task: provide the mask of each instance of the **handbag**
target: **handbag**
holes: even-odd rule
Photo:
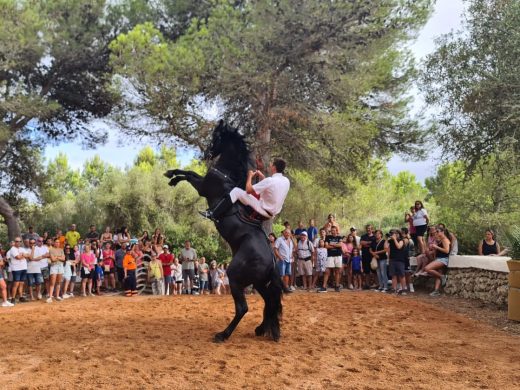
[[[373,270],[377,270],[378,266],[378,259],[376,257],[372,257],[370,264],[371,269]]]

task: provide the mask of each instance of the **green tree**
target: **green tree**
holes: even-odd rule
[[[426,186],[438,206],[435,220],[446,224],[459,237],[459,248],[464,253],[472,254],[476,253],[477,243],[482,238],[484,230],[488,228],[494,229],[503,240],[511,227],[520,224],[520,212],[518,205],[520,198],[520,176],[518,170],[511,172],[503,172],[500,162],[494,157],[489,159],[483,159],[476,164],[473,175],[467,176],[467,165],[460,161],[443,165],[439,168],[435,177],[426,180]]]
[[[520,96],[519,92],[520,76],[518,70],[520,66],[520,2],[513,0],[475,0],[468,3],[463,29],[459,32],[446,35],[439,39],[436,51],[427,58],[422,78],[427,103],[436,109],[434,120],[438,129],[436,139],[446,155],[468,163],[468,168],[472,169],[481,163],[481,157],[498,155],[506,149],[512,149],[510,164],[519,164],[520,148],[520,136],[518,132],[520,121]]]
[[[217,1],[207,18],[195,18],[187,32],[172,41],[150,23],[139,25],[127,34],[121,34],[111,45],[113,66],[119,75],[122,94],[130,89],[141,98],[123,99],[124,122],[131,134],[173,135],[192,145],[203,148],[212,125],[205,115],[208,106],[215,105],[220,114],[238,124],[252,139],[256,151],[266,162],[271,154],[285,155],[296,167],[315,169],[332,167],[349,172],[360,166],[366,167],[366,157],[393,151],[410,152],[423,136],[414,123],[406,118],[408,101],[402,97],[413,76],[413,64],[404,51],[398,49],[427,18],[431,4],[428,0],[414,2],[390,0],[376,2],[296,0],[264,1],[240,3]],[[149,117],[152,126],[132,126],[136,117]]]

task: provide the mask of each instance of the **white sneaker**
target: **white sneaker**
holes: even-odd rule
[[[15,306],[11,303],[7,301],[6,301],[2,303],[1,306],[2,307],[11,307]]]
[[[62,301],[63,299],[63,298],[58,296],[57,298],[56,296],[56,300],[58,301]]]
[[[46,303],[53,303],[53,301],[52,297],[50,297],[46,299]]]
[[[295,286],[291,286],[288,288],[292,291],[295,291],[296,290]]]
[[[38,295],[37,299],[40,300],[43,298],[42,294],[41,293],[39,294]]]
[[[67,299],[72,297],[68,294],[66,292],[63,296],[63,299]]]
[[[68,293],[69,297],[74,297],[74,296],[73,292],[70,292]]]
[[[409,286],[409,291],[410,293],[414,293],[415,291],[414,292],[414,287],[412,283],[410,283]]]

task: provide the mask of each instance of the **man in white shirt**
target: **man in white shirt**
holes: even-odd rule
[[[272,176],[267,178],[259,171],[249,171],[248,173],[245,190],[237,187],[233,188],[230,193],[222,198],[213,209],[209,209],[203,212],[198,212],[203,216],[212,220],[217,221],[237,200],[253,209],[260,215],[266,219],[274,218],[281,210],[290,187],[290,181],[283,175],[286,164],[284,160],[280,159],[275,159],[270,165],[270,169]],[[258,177],[260,181],[253,185],[252,181],[254,177]]]
[[[277,260],[277,265],[283,284],[285,292],[289,292],[293,291],[289,288],[289,281],[291,273],[291,265],[293,261],[294,244],[291,237],[291,233],[290,229],[286,229],[282,232],[282,236],[277,238],[275,242],[275,256]]]
[[[16,294],[18,291],[20,298],[20,302],[25,302],[26,300],[23,296],[23,286],[26,278],[27,268],[27,259],[28,255],[25,250],[21,246],[22,241],[21,237],[16,237],[14,241],[14,246],[9,250],[9,254],[10,270],[12,273],[13,278],[12,293],[12,298],[11,303],[15,304]]]
[[[42,299],[41,286],[44,282],[44,280],[41,269],[48,266],[49,249],[43,244],[43,239],[39,237],[36,242],[32,239],[30,243],[31,247],[31,255],[28,260],[27,273],[27,282],[31,299],[32,301],[34,298],[32,286],[36,286],[37,299]]]

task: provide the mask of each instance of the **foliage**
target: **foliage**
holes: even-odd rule
[[[504,240],[510,227],[520,223],[520,210],[518,206],[520,199],[520,178],[518,170],[511,169],[504,172],[500,159],[492,158],[478,162],[472,175],[467,175],[467,165],[461,161],[444,165],[439,168],[435,177],[426,180],[426,186],[437,204],[439,210],[434,221],[443,222],[459,237],[459,247],[462,253],[474,254],[485,229],[492,228],[497,234],[499,240]]]
[[[57,228],[66,230],[71,223],[76,223],[81,234],[85,234],[90,224],[95,223],[101,232],[107,225],[114,231],[126,225],[134,237],[140,237],[145,229],[151,234],[157,226],[163,229],[169,243],[177,249],[182,247],[185,239],[190,239],[201,255],[222,260],[229,258],[229,251],[226,244],[222,242],[212,223],[192,216],[197,215],[196,211],[207,207],[190,184],[182,183],[173,188],[168,186],[168,182],[163,175],[165,169],[179,167],[174,150],[163,147],[157,152],[146,146],[140,152],[133,166],[122,171],[105,163],[97,156],[86,162],[81,170],[70,169],[66,156],[61,154],[47,164],[47,174],[50,180],[43,193],[41,206],[32,204],[23,214],[25,225],[34,224],[40,232],[49,231],[52,235]],[[191,167],[197,169],[203,174],[199,163],[193,162]]]
[[[212,222],[199,218],[197,211],[205,208],[206,204],[189,184],[184,182],[175,187],[169,187],[163,174],[166,169],[179,167],[174,150],[163,147],[159,151],[146,147],[139,152],[134,165],[123,170],[110,166],[97,157],[85,163],[82,169],[76,171],[70,167],[66,156],[61,154],[47,164],[46,173],[50,181],[42,196],[43,204],[27,203],[20,209],[25,226],[34,225],[40,233],[47,231],[53,234],[57,228],[66,230],[71,223],[76,223],[81,234],[86,233],[90,224],[95,223],[101,232],[107,225],[114,231],[126,225],[134,237],[139,237],[145,229],[151,234],[156,227],[163,229],[168,241],[178,251],[189,238],[199,254],[222,261],[231,258],[227,244],[221,239]],[[411,174],[404,172],[394,176],[388,173],[382,164],[376,164],[371,179],[352,182],[352,195],[337,195],[333,190],[314,184],[312,175],[307,172],[293,169],[289,173],[292,185],[282,213],[273,223],[273,230],[278,236],[283,228],[282,222],[289,220],[295,228],[297,221],[301,219],[306,224],[310,218],[315,218],[318,227],[322,226],[328,213],[335,212],[344,232],[353,224],[361,228],[368,221],[384,229],[401,226],[404,213],[416,199],[424,199],[426,191]],[[205,174],[205,165],[195,159],[186,168]]]
[[[446,155],[466,162],[471,169],[481,162],[482,157],[497,155],[508,149],[512,151],[508,165],[519,164],[520,148],[520,136],[518,132],[520,100],[519,94],[520,76],[518,70],[520,66],[520,2],[513,0],[477,0],[469,2],[463,31],[446,35],[439,39],[436,51],[427,58],[423,74],[423,87],[426,93],[428,103],[438,111],[434,119],[438,128],[437,140]]]
[[[334,213],[343,233],[347,233],[349,226],[356,226],[362,233],[366,224],[370,223],[377,227],[385,230],[407,226],[404,222],[404,214],[413,204],[415,200],[424,200],[428,194],[426,190],[410,172],[401,172],[395,176],[391,175],[382,164],[374,164],[373,169],[368,177],[362,180],[358,179],[348,179],[351,189],[349,194],[341,194],[334,190],[326,187],[315,185],[311,174],[302,171],[290,172],[292,186],[286,201],[280,221],[287,219],[293,223],[301,219],[306,225],[310,218],[314,218],[318,227],[322,227],[326,220],[327,214]],[[427,202],[426,206],[430,214],[435,213]]]
[[[191,145],[203,148],[210,128],[207,117],[208,107],[216,107],[218,114],[231,120],[250,136],[256,152],[266,161],[270,154],[284,155],[295,168],[322,170],[320,177],[329,172],[331,166],[345,173],[353,173],[356,168],[366,167],[366,157],[391,152],[412,152],[415,146],[422,141],[422,135],[413,121],[406,119],[407,101],[403,96],[414,74],[412,62],[406,52],[398,49],[426,19],[432,1],[422,0],[413,2],[390,0],[376,2],[299,0],[237,2],[215,1],[207,17],[194,18],[189,29],[173,41],[151,23],[140,24],[126,34],[121,34],[111,45],[111,62],[119,75],[120,91],[123,96],[121,120],[132,134],[154,134],[158,136],[174,136]],[[150,119],[150,126],[133,126],[137,117]]]

